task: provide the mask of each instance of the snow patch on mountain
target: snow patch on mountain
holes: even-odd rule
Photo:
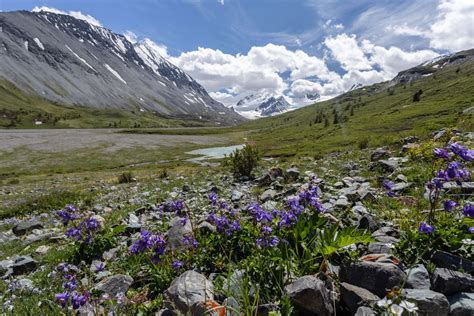
[[[127,84],[127,83],[120,75],[120,74],[107,64],[104,64],[104,65],[108,71],[112,73],[115,77],[125,84]]]

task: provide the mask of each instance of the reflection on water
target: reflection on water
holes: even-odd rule
[[[199,162],[203,160],[225,158],[223,157],[228,156],[237,149],[241,149],[246,145],[240,144],[242,145],[238,145],[223,147],[218,147],[199,149],[188,152],[185,153],[187,154],[194,155],[198,155],[201,157],[191,158],[186,161],[196,162]]]

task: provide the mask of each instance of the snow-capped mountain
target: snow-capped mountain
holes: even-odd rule
[[[166,117],[199,119],[229,124],[244,120],[238,114],[211,98],[203,87],[187,74],[161,56],[159,47],[149,39],[133,44],[123,36],[93,23],[67,15],[43,11],[35,12],[19,11],[17,12],[0,13],[0,79],[9,81],[27,93],[39,94],[48,99],[64,105],[84,106],[104,109],[113,108],[147,111]]]
[[[270,94],[262,93],[258,93],[249,95],[238,101],[234,107],[235,111],[244,116],[248,118],[255,118],[262,117],[271,116],[279,114],[286,112],[291,109],[291,104],[287,101],[285,97],[281,95],[279,96],[275,96]]]

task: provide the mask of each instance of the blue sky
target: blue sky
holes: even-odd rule
[[[104,26],[118,33],[132,32],[140,39],[148,38],[166,49],[162,54],[189,73],[205,86],[216,98],[225,103],[231,103],[246,94],[262,91],[273,94],[284,94],[295,103],[302,103],[306,93],[319,93],[325,98],[337,95],[356,83],[368,84],[391,78],[399,71],[440,54],[474,47],[474,0],[359,0],[355,1],[317,0],[83,0],[0,0],[0,11],[30,10],[37,6],[45,6],[65,11],[80,11],[96,18]]]

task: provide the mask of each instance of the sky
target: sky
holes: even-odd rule
[[[323,99],[328,99],[346,91],[356,84],[366,85],[391,79],[400,71],[447,53],[474,48],[474,1],[468,0],[235,0],[11,0],[0,0],[0,11],[27,10],[42,7],[59,10],[126,35],[132,41],[151,40],[158,46],[163,56],[187,72],[207,89],[211,96],[227,105],[234,104],[248,94],[266,94],[285,95],[292,104],[300,105],[307,102],[306,95],[319,93]]]

